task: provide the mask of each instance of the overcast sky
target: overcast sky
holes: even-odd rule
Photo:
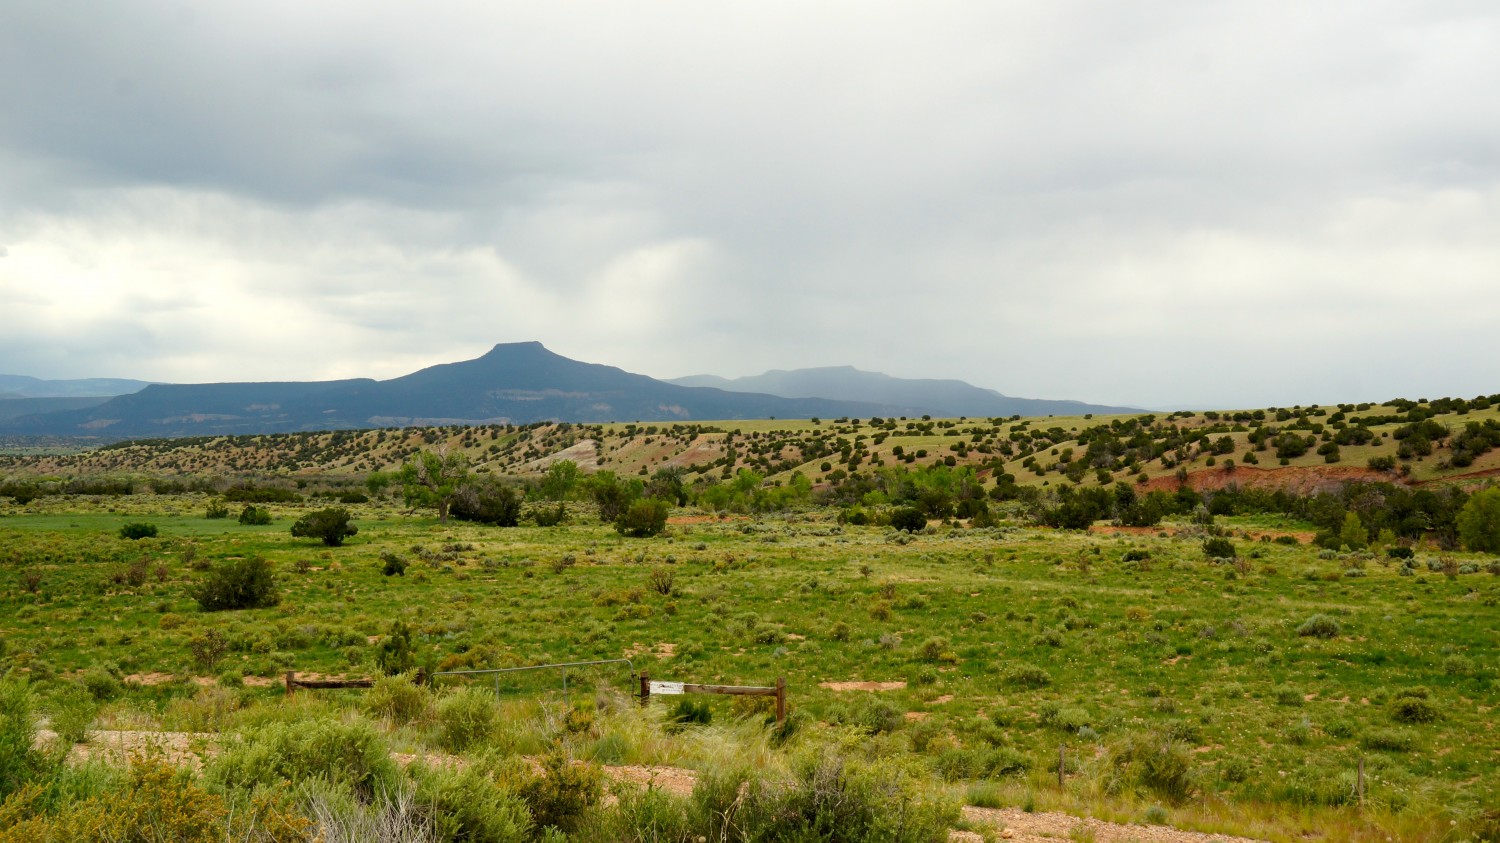
[[[1500,6],[1492,2],[1304,2],[700,2],[113,2],[0,0],[0,372],[50,377],[118,376],[181,382],[395,376],[431,364],[475,357],[497,342],[536,340],[567,356],[661,377],[847,364],[906,377],[957,377],[1013,395],[1145,406],[1239,407],[1500,393]]]

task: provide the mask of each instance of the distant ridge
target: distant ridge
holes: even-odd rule
[[[667,381],[684,386],[712,387],[730,391],[763,393],[791,398],[815,396],[836,400],[860,400],[899,409],[900,414],[942,417],[991,417],[1138,413],[1140,409],[1090,404],[1077,401],[1017,398],[954,379],[909,379],[860,370],[849,365],[785,370],[772,370],[760,375],[729,379],[711,375],[695,375]]]
[[[128,379],[104,378],[58,380],[48,380],[22,375],[0,374],[0,399],[11,398],[104,398],[133,393],[148,386],[151,382]]]
[[[796,398],[675,385],[613,367],[576,361],[553,353],[537,342],[499,344],[478,359],[432,366],[392,380],[355,379],[334,381],[155,385],[85,408],[35,414],[0,422],[0,430],[19,435],[85,436],[112,439],[244,434],[443,424],[640,421],[677,421],[855,415],[872,415],[882,410],[873,403]]]

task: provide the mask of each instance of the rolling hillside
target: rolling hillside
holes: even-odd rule
[[[70,475],[104,472],[175,475],[277,473],[355,475],[392,468],[420,449],[442,447],[465,452],[482,471],[523,476],[540,474],[554,459],[571,459],[587,471],[604,469],[634,475],[679,468],[693,478],[718,479],[747,467],[775,482],[798,472],[821,484],[858,472],[941,463],[976,467],[986,479],[1009,473],[1019,485],[1049,486],[1130,483],[1140,487],[1254,485],[1310,491],[1356,479],[1376,479],[1405,484],[1480,481],[1500,473],[1500,396],[1492,398],[1224,412],[1000,419],[835,418],[819,422],[768,420],[691,423],[493,425],[197,438],[127,443],[70,455],[0,457],[0,473]]]

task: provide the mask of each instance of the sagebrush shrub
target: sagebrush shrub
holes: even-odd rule
[[[438,741],[443,748],[453,752],[460,752],[486,741],[496,732],[500,721],[498,708],[492,695],[487,691],[477,688],[466,688],[448,695],[439,700],[436,707],[436,715],[438,723]]]
[[[121,538],[132,540],[155,537],[158,535],[158,529],[154,524],[142,522],[134,522],[123,525],[118,532]]]
[[[1297,635],[1303,637],[1315,637],[1329,639],[1339,636],[1341,629],[1339,623],[1335,618],[1325,614],[1315,614],[1302,623],[1296,630]]]
[[[193,588],[191,594],[204,611],[213,611],[264,608],[277,605],[280,601],[280,594],[275,582],[273,570],[270,561],[259,557],[226,560],[209,569]]]
[[[370,723],[361,719],[346,721],[321,718],[299,718],[294,721],[273,721],[244,732],[239,741],[228,743],[222,754],[207,767],[206,776],[210,782],[224,788],[247,790],[281,787],[285,781],[294,784],[319,779],[365,798],[395,785],[398,773],[385,741]]]

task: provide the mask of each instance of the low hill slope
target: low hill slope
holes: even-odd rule
[[[746,468],[776,482],[800,472],[818,484],[836,482],[852,474],[937,464],[975,467],[987,481],[1009,473],[1019,485],[1043,486],[1129,484],[1141,488],[1253,486],[1309,492],[1356,480],[1382,480],[1405,484],[1436,482],[1480,483],[1500,474],[1500,396],[1491,399],[1205,413],[1012,419],[838,418],[822,422],[769,420],[678,423],[489,425],[170,439],[125,443],[75,454],[0,456],[0,474],[66,475],[105,472],[161,474],[328,473],[351,475],[392,468],[423,447],[465,452],[481,471],[535,477],[557,459],[571,459],[583,468],[637,476],[665,469],[682,470],[691,479],[722,479]]]

